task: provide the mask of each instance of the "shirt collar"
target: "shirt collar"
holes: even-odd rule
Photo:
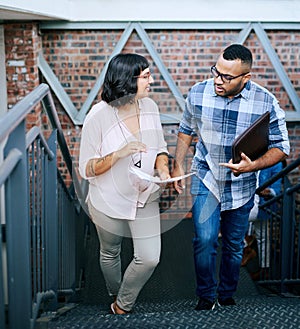
[[[251,86],[250,81],[249,79],[240,93],[241,97],[245,98],[247,100],[251,99],[250,98],[250,94]]]
[[[250,79],[245,85],[241,92],[234,96],[234,98],[242,97],[246,99],[247,100],[249,100],[250,96],[250,90],[251,88]],[[214,90],[213,92],[213,96],[218,96],[215,92]]]

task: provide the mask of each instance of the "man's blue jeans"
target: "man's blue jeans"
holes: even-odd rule
[[[244,238],[247,231],[249,214],[252,207],[254,197],[248,201],[245,205],[237,209],[225,211],[221,211],[220,204],[215,197],[198,178],[194,176],[192,183],[191,192],[193,196],[193,206],[192,210],[195,234],[193,242],[194,250],[194,256],[197,284],[197,288],[196,292],[199,297],[204,298],[213,302],[218,294],[218,298],[225,299],[233,296],[237,288],[244,245]],[[217,281],[217,262],[218,236],[220,230],[222,237],[222,253],[219,274],[219,285]]]

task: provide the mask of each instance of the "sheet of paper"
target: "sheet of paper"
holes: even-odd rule
[[[196,173],[192,172],[194,173],[189,173],[182,176],[175,177],[163,180],[159,179],[161,178],[157,176],[152,176],[140,170],[135,168],[131,168],[130,171],[135,174],[140,178],[154,183],[160,183],[160,184],[164,183],[168,183],[180,180],[188,177]]]

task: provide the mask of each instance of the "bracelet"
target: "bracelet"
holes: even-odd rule
[[[160,153],[159,154],[158,152],[157,157],[161,155],[164,155],[168,157],[170,155],[166,152],[162,152]]]

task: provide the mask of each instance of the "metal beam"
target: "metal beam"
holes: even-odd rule
[[[132,33],[134,26],[132,23],[129,23],[126,28],[117,44],[105,65],[103,69],[94,86],[90,92],[86,100],[81,109],[77,114],[76,117],[76,121],[82,123],[83,123],[84,119],[94,100],[98,94],[101,87],[102,86],[109,62],[112,57],[121,52],[129,38]]]
[[[147,34],[140,23],[136,23],[135,28],[139,36],[141,37],[142,41],[146,47],[157,66],[159,70],[169,87],[177,101],[181,109],[184,110],[184,99],[180,91],[177,87],[169,72],[168,71],[162,61],[155,49],[152,43]]]
[[[260,23],[253,23],[253,27],[267,54],[275,70],[285,89],[299,117],[300,115],[300,100],[296,92],[281,63],[274,49],[271,44],[267,35]]]
[[[244,44],[250,33],[253,28],[252,25],[253,24],[249,22],[241,31],[238,36],[237,41],[236,39],[236,43],[243,44]]]
[[[71,119],[75,125],[78,123],[75,118],[78,113],[78,111],[72,102],[54,73],[44,58],[41,52],[40,51],[38,58],[38,66],[41,72],[45,78],[56,96]]]
[[[245,26],[246,22],[222,22],[218,21],[202,22],[195,21],[183,22],[185,21],[179,22],[174,21],[166,22],[161,22],[137,21],[142,25],[145,30],[149,29],[154,30],[172,30],[176,29],[193,30],[242,30]],[[55,29],[72,30],[77,30],[90,29],[95,30],[120,29],[124,29],[129,22],[119,21],[108,21],[68,22],[55,21],[51,22],[45,21],[39,24],[41,30]],[[265,30],[300,30],[300,23],[290,22],[264,22],[266,23],[260,23]]]

